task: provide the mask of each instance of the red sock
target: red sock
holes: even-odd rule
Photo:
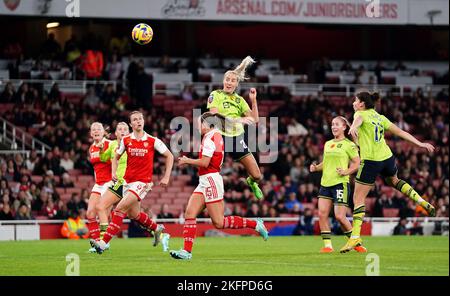
[[[149,229],[155,231],[157,227],[157,223],[156,223],[151,219],[149,217],[146,213],[142,212],[140,212],[139,216],[135,220],[147,229]]]
[[[223,228],[230,228],[235,229],[250,228],[255,229],[257,224],[256,221],[245,218],[238,216],[228,216],[224,217],[224,223]]]
[[[193,219],[185,219],[184,229],[183,233],[184,241],[184,250],[189,251],[187,252],[192,252],[192,249],[196,233],[197,224],[196,226],[196,220],[195,218]]]
[[[99,225],[96,219],[97,218],[89,218],[88,221],[87,227],[88,227],[90,237],[95,240],[98,240],[100,237],[100,230]]]
[[[126,214],[119,211],[114,211],[112,217],[112,219],[108,227],[106,232],[103,237],[103,242],[108,243],[121,229],[122,223],[123,225],[123,220],[126,216]]]

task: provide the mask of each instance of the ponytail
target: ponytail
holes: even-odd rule
[[[238,79],[238,82],[240,82],[248,79],[249,78],[245,76],[246,72],[246,69],[251,65],[255,63],[255,61],[252,57],[248,56],[242,60],[242,61],[234,70],[228,71],[224,74],[227,75],[228,73],[232,73],[236,75]]]
[[[371,93],[367,90],[361,90],[356,93],[356,97],[362,102],[364,102],[366,110],[367,109],[372,109],[376,106],[375,105],[381,98],[378,92],[375,92]]]

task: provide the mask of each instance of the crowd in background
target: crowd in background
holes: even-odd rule
[[[21,154],[6,156],[0,154],[0,219],[31,219],[35,216],[45,216],[51,219],[65,219],[71,209],[77,209],[84,216],[90,188],[83,189],[81,195],[75,193],[67,204],[61,201],[55,188],[74,186],[68,171],[78,169],[84,174],[94,174],[86,153],[90,144],[89,127],[92,122],[99,121],[113,129],[119,121],[127,121],[127,110],[142,108],[145,114],[145,125],[148,132],[162,139],[168,144],[174,131],[168,127],[173,116],[152,105],[152,82],[141,61],[133,60],[127,69],[123,69],[119,56],[127,52],[127,45],[118,41],[111,42],[109,62],[104,63],[98,77],[89,78],[125,81],[125,88],[93,83],[82,98],[71,99],[59,90],[58,83],[47,93],[40,84],[23,83],[17,90],[12,84],[6,84],[0,96],[0,103],[14,103],[12,109],[2,113],[2,117],[16,125],[34,131],[34,136],[53,148],[43,157],[33,150],[26,160]],[[260,164],[264,179],[261,185],[265,199],[257,202],[241,178],[247,175],[242,166],[226,156],[223,167],[225,189],[226,213],[251,217],[278,217],[283,214],[301,215],[303,221],[308,221],[314,214],[309,205],[316,205],[321,173],[310,173],[308,169],[311,162],[320,162],[324,142],[332,137],[330,123],[334,116],[341,115],[351,120],[353,112],[350,98],[339,98],[327,97],[320,93],[316,96],[293,96],[286,90],[261,90],[258,95],[259,100],[281,100],[285,103],[276,110],[271,110],[270,116],[278,117],[279,123],[278,145],[279,151],[277,162],[270,164]],[[401,128],[425,140],[433,143],[437,148],[433,157],[387,134],[388,141],[398,161],[399,177],[406,180],[427,200],[437,207],[437,216],[449,217],[449,154],[448,89],[435,96],[418,89],[401,98],[396,97],[389,93],[384,96],[378,110]],[[377,198],[368,216],[382,217],[384,208],[398,208],[400,217],[423,216],[424,212],[397,192],[384,190],[384,185],[380,180],[368,197]],[[50,36],[43,48],[44,58],[63,58],[66,63],[72,63],[82,70],[82,55],[86,53],[86,47],[79,45],[75,37],[67,42],[63,48]],[[205,99],[199,96],[191,87],[187,86],[180,95],[180,100]],[[193,168],[176,169],[174,174],[192,174],[191,184],[196,186],[197,178]],[[170,71],[178,66],[166,57],[161,58],[160,65]],[[161,217],[176,217],[181,213],[171,213],[170,206],[166,205],[161,210]],[[21,59],[23,55],[18,48],[7,51],[11,58]],[[160,174],[164,165],[156,159],[155,174]],[[43,176],[42,182],[32,182],[31,175]],[[13,64],[10,72],[14,78],[15,69]],[[9,186],[10,182],[18,182],[14,188]],[[306,229],[298,229],[299,234],[308,230]],[[76,75],[87,75],[81,72]]]

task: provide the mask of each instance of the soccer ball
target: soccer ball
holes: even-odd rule
[[[153,36],[153,32],[152,28],[148,25],[144,23],[140,23],[133,28],[132,33],[132,39],[137,43],[141,45],[143,45],[147,44],[152,40]]]

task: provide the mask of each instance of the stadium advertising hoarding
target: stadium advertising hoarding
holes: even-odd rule
[[[428,24],[449,25],[448,0],[429,0],[424,3],[420,0],[150,0],[135,0],[131,1],[113,0],[98,0],[94,1],[82,0],[38,0],[34,1],[16,0],[0,0],[0,14],[7,15],[30,15],[82,17],[120,18],[135,19],[162,19],[226,21],[251,21],[305,23],[362,24]]]

